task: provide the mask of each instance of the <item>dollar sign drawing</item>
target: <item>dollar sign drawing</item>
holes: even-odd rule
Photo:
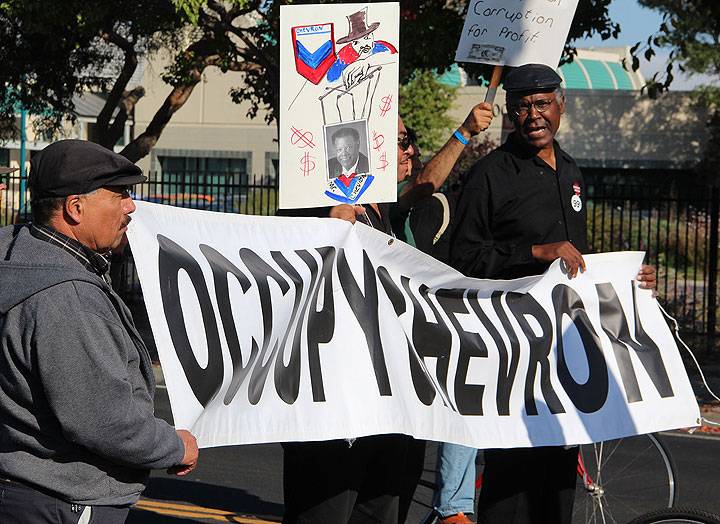
[[[384,117],[391,108],[392,106],[392,95],[385,95],[381,100],[380,110],[381,112],[380,117]]]
[[[314,171],[316,168],[316,164],[313,159],[307,151],[300,160],[301,164],[301,168],[302,172],[305,177],[309,176],[310,172]]]
[[[380,134],[375,131],[373,131],[373,140],[374,144],[373,148],[376,150],[380,149],[380,147],[382,147],[384,143],[384,135]]]
[[[387,160],[387,154],[384,150],[380,158],[381,165],[377,168],[384,171],[390,163]]]
[[[309,147],[314,148],[315,146],[312,133],[308,131],[304,132],[298,129],[293,126],[291,129],[292,132],[291,137],[291,141],[292,145],[297,145],[301,148]]]

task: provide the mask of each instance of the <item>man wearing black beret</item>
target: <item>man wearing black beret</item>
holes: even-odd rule
[[[582,175],[575,162],[554,139],[565,110],[565,99],[559,75],[547,65],[529,64],[510,70],[504,81],[507,111],[515,130],[504,144],[479,161],[471,170],[458,203],[450,256],[451,265],[470,277],[506,279],[542,274],[555,259],[561,258],[570,278],[586,268],[582,254],[588,251],[586,225],[586,190]],[[506,524],[571,524],[576,479],[577,447],[535,447],[485,451],[486,466],[478,508],[479,523]],[[655,289],[655,268],[643,265],[637,278],[642,287]]]
[[[125,522],[130,506],[139,499],[151,469],[168,468],[181,476],[194,469],[199,454],[195,438],[186,430],[176,430],[153,415],[153,400],[155,383],[149,354],[136,328],[129,310],[112,289],[107,274],[109,252],[120,244],[135,206],[127,191],[130,186],[145,180],[140,169],[125,158],[98,145],[78,140],[64,140],[50,145],[31,159],[30,184],[33,223],[0,229],[0,423],[0,521],[4,524],[29,524],[71,522],[114,524]]]

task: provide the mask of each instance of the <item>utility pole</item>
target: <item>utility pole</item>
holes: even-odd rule
[[[27,110],[21,106],[20,133],[20,182],[19,205],[19,212],[22,213],[25,211],[26,201],[25,197],[26,193],[27,179],[25,171],[26,157],[26,150],[27,136],[26,132],[27,122]]]

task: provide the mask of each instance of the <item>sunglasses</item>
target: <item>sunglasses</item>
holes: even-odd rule
[[[406,134],[400,134],[398,137],[397,143],[399,148],[403,151],[405,151],[409,149],[413,144],[412,139]]]

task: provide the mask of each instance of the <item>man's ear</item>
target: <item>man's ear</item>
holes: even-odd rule
[[[81,222],[83,217],[84,207],[83,202],[79,195],[71,195],[66,197],[64,205],[63,210],[66,216],[73,222],[77,224]]]

